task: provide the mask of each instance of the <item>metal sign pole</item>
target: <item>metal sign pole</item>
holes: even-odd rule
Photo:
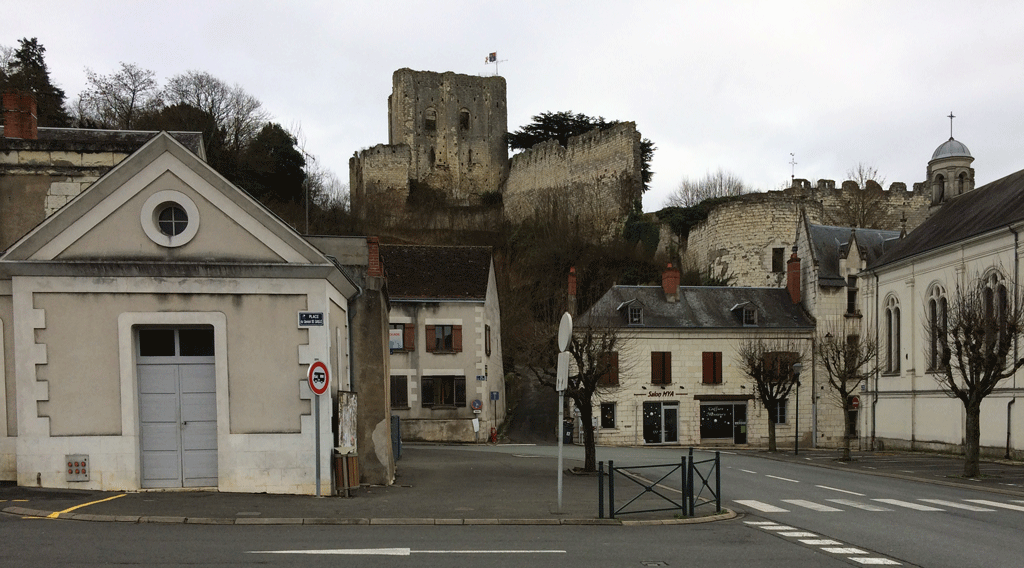
[[[315,456],[316,464],[315,468],[316,474],[316,496],[321,498],[321,473],[320,456],[321,452],[320,447],[320,396],[315,396],[313,400],[315,408],[315,435],[316,439],[315,446]]]
[[[570,354],[566,352],[572,333],[572,316],[566,311],[560,322],[558,334],[558,343],[559,351],[556,374],[556,389],[559,395],[558,408],[558,479],[557,483],[558,503],[557,513],[562,513],[563,450],[564,428],[564,393],[568,385],[568,375]]]
[[[558,479],[557,484],[558,506],[557,512],[562,513],[562,488],[563,480],[562,476],[563,456],[564,422],[564,390],[559,390],[559,403],[558,422],[559,426],[558,441]]]

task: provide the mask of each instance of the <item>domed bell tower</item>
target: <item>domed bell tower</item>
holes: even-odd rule
[[[966,145],[954,139],[952,135],[952,120],[955,116],[951,113],[949,117],[951,121],[951,135],[949,139],[938,147],[934,152],[927,168],[927,179],[932,191],[931,206],[937,206],[952,198],[956,197],[973,190],[975,186],[975,173],[971,165],[974,159]]]

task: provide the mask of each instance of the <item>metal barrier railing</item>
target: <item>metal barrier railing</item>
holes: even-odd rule
[[[605,476],[608,482],[608,512],[612,519],[619,515],[667,511],[678,511],[679,516],[694,516],[696,507],[714,504],[716,512],[721,510],[721,494],[720,453],[716,451],[713,458],[698,461],[694,459],[692,447],[687,456],[682,457],[679,463],[673,463],[639,466],[614,467],[614,460],[609,460],[606,474],[603,461],[598,463],[598,508],[599,518],[605,518]],[[617,475],[639,486],[642,490],[618,508],[615,503],[615,480]],[[629,510],[629,507],[645,496],[656,496],[658,503],[667,503],[671,505],[654,508]],[[678,471],[681,479],[679,492],[681,496],[678,501],[662,492],[675,491],[675,487],[670,487],[662,483]],[[636,472],[643,469],[669,469],[654,482]],[[695,492],[695,479],[700,479],[700,490]],[[702,497],[706,488],[711,498]]]

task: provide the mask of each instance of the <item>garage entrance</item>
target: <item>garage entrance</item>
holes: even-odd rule
[[[137,328],[136,334],[142,469],[141,487],[146,488],[199,487],[214,487],[218,485],[216,383],[214,353],[214,332],[212,326],[194,328]]]

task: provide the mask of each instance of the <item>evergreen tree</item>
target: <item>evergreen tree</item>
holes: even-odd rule
[[[19,40],[20,46],[14,53],[6,77],[0,76],[0,90],[7,91],[12,90],[31,93],[36,97],[39,126],[60,127],[70,126],[70,118],[65,108],[65,92],[51,83],[49,73],[44,59],[45,49],[35,38]]]

